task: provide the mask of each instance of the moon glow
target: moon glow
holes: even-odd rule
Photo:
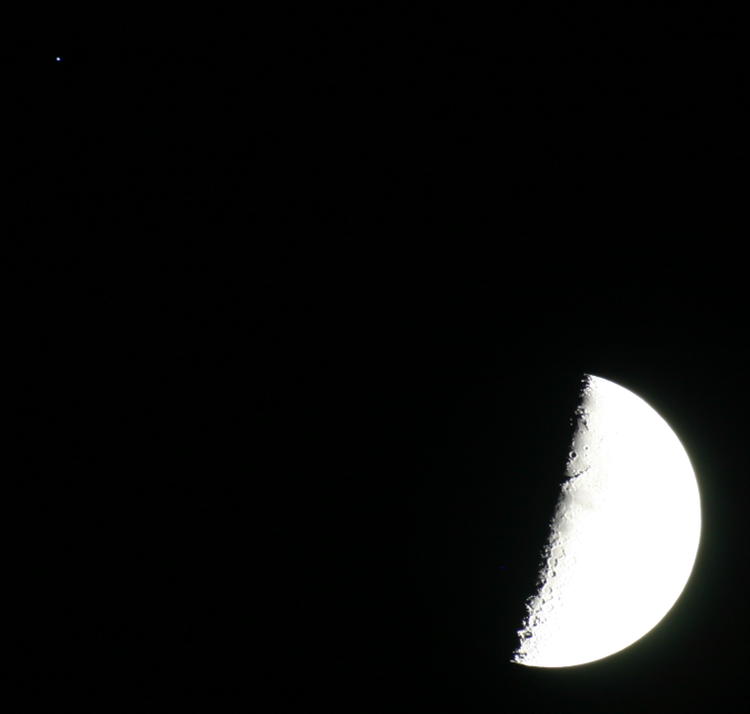
[[[653,629],[672,607],[687,583],[695,561],[701,532],[700,498],[695,474],[683,446],[666,421],[640,397],[610,381],[587,374],[585,381],[564,482],[552,522],[536,595],[527,602],[527,613],[512,662],[534,667],[567,667],[597,660],[623,650]]]

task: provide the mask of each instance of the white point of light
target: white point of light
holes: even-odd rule
[[[691,574],[697,552],[701,528],[700,498],[696,478],[685,449],[665,420],[641,398],[615,383],[587,374],[561,496],[553,518],[537,594],[527,603],[527,614],[513,661],[527,666],[564,667],[595,661],[624,649],[652,630],[675,604]]]

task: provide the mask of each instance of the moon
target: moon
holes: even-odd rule
[[[595,661],[621,651],[651,631],[665,616],[681,594],[692,572],[700,540],[701,526],[700,497],[695,473],[683,445],[665,420],[642,399],[624,387],[600,377],[585,374],[571,450],[543,557],[537,593],[526,602],[527,613],[512,662],[533,667],[567,667]]]

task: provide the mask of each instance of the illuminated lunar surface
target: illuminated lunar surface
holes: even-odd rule
[[[691,573],[698,548],[701,528],[700,498],[695,474],[682,444],[665,420],[642,399],[619,385],[599,377],[587,376],[577,414],[578,420],[560,496],[552,522],[536,595],[527,602],[527,614],[513,662],[534,667],[565,667],[598,660],[626,648],[650,631],[669,611],[681,593]]]

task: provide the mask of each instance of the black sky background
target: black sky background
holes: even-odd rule
[[[659,17],[608,17],[566,9],[534,16],[509,9],[502,16],[317,10],[211,23],[194,32],[67,32],[2,52],[7,128],[3,141],[7,383],[10,459],[3,478],[4,621],[2,681],[16,711],[169,711],[187,702],[234,712],[238,706],[339,711],[701,711],[744,693],[746,619],[747,406],[746,268],[747,52],[738,18],[673,10]],[[568,670],[533,670],[509,664],[527,595],[531,594],[566,455],[578,387],[584,372],[604,376],[638,393],[666,418],[686,445],[700,481],[705,528],[694,574],[674,610],[648,637],[614,657]]]

